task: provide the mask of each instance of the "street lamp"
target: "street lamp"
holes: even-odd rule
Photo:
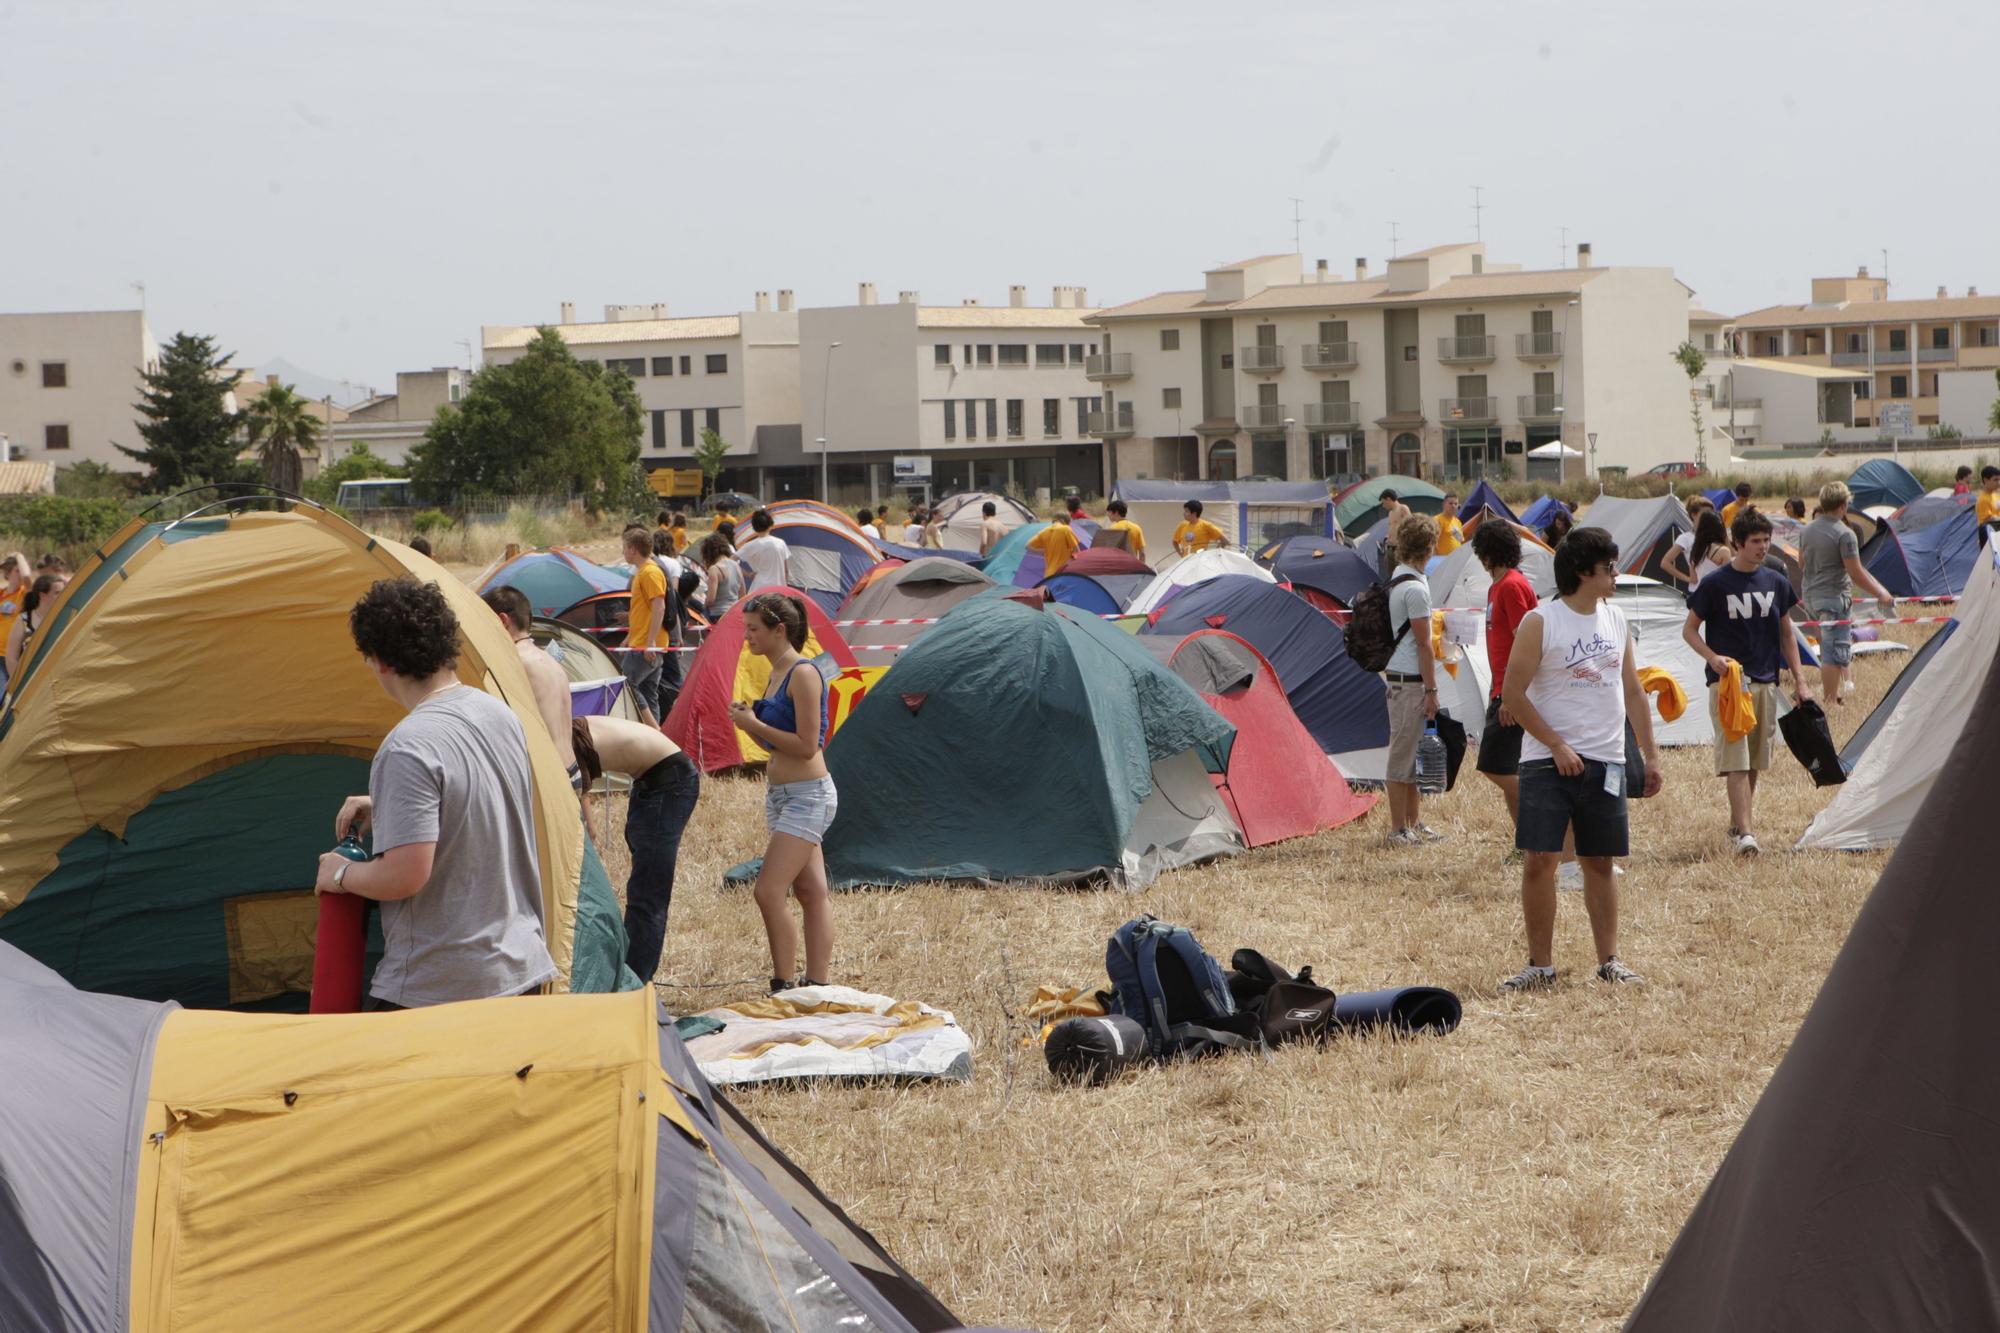
[[[1286,466],[1287,474],[1289,471],[1289,451],[1294,428],[1296,424],[1296,419],[1288,417],[1283,419],[1282,426],[1287,453]]]
[[[822,434],[817,440],[822,456],[822,501],[830,505],[830,472],[827,434],[828,397],[830,389],[830,364],[833,351],[843,345],[838,341],[833,341],[827,346],[822,385]]]
[[[1589,432],[1586,437],[1589,451],[1589,465],[1592,473],[1598,477],[1600,488],[1600,495],[1604,494],[1604,485],[1597,467],[1596,449],[1598,436],[1596,432]]]

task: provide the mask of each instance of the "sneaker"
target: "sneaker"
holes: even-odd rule
[[[770,978],[769,994],[774,996],[796,987],[795,982],[774,976]]]
[[[1556,975],[1554,967],[1540,967],[1529,963],[1516,975],[1499,983],[1498,989],[1502,994],[1519,993],[1547,988],[1553,985]]]
[[[1734,850],[1739,857],[1750,858],[1758,856],[1761,852],[1761,848],[1756,838],[1751,833],[1739,833],[1733,840]]]
[[[1419,822],[1418,824],[1411,826],[1411,831],[1418,835],[1421,842],[1428,843],[1435,843],[1447,840],[1447,835],[1433,829],[1425,823]]]
[[[1414,846],[1423,846],[1424,839],[1414,826],[1395,830],[1388,837],[1387,842],[1391,847]]]
[[[1572,861],[1559,864],[1556,874],[1556,886],[1560,891],[1581,892],[1585,884],[1581,865],[1577,862]]]
[[[1601,981],[1618,984],[1629,983],[1642,983],[1643,979],[1614,955],[1596,969],[1595,975]]]

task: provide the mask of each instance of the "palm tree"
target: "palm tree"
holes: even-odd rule
[[[267,485],[296,495],[301,488],[303,468],[300,451],[316,446],[322,423],[309,413],[310,401],[298,395],[293,386],[274,384],[253,400],[243,414],[247,444],[257,449]]]

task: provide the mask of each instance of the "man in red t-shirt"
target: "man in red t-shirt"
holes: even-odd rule
[[[1523,731],[1502,702],[1501,691],[1516,632],[1524,617],[1538,606],[1538,597],[1521,571],[1521,538],[1513,526],[1496,518],[1478,525],[1472,540],[1475,556],[1493,579],[1487,595],[1486,643],[1492,688],[1478,752],[1477,768],[1503,792],[1511,823],[1518,822],[1519,768]]]

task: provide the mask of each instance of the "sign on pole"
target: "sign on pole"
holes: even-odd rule
[[[932,475],[932,459],[925,455],[893,456],[892,473],[895,483],[899,485],[915,485],[930,482]]]

